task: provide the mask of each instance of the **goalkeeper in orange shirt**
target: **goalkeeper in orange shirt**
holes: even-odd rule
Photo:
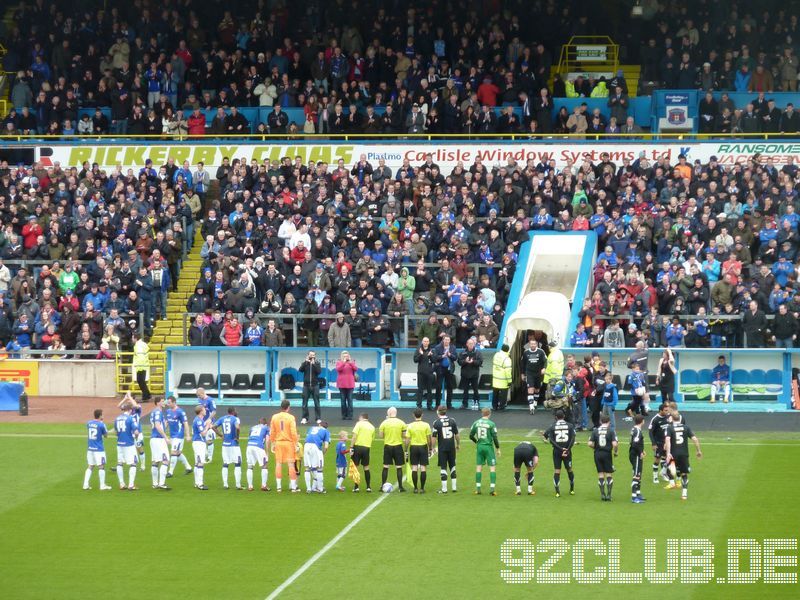
[[[280,405],[281,411],[272,416],[270,423],[270,432],[271,450],[275,457],[276,492],[282,492],[282,468],[284,464],[288,464],[290,484],[290,490],[293,494],[298,492],[296,462],[298,458],[299,440],[295,417],[289,413],[290,405],[289,400],[283,400]]]

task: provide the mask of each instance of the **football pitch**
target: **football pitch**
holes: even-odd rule
[[[627,426],[621,429],[612,503],[601,502],[591,452],[582,433],[575,451],[576,494],[570,497],[565,475],[560,499],[553,494],[551,451],[535,431],[500,429],[502,455],[498,462],[497,497],[488,496],[488,474],[483,475],[484,495],[474,496],[474,445],[464,438],[458,458],[458,494],[441,495],[438,468],[432,466],[425,495],[379,493],[381,441],[372,450],[373,494],[345,492],[335,493],[333,455],[329,453],[325,470],[327,495],[276,493],[270,462],[270,493],[222,490],[219,447],[206,471],[207,492],[197,491],[178,466],[169,491],[152,490],[149,469],[137,475],[138,492],[119,492],[113,468],[107,470],[111,491],[100,492],[95,474],[90,492],[81,489],[86,450],[83,425],[0,424],[0,588],[5,598],[301,598],[324,597],[516,598],[531,594],[568,595],[572,598],[594,598],[607,594],[622,598],[800,598],[797,558],[800,434],[698,433],[705,453],[701,461],[693,457],[688,502],[680,501],[680,492],[652,482],[648,446],[642,487],[647,504],[631,505]],[[511,464],[514,445],[525,438],[535,442],[541,455],[533,496],[515,496]],[[110,465],[116,464],[116,449],[112,434],[105,445]]]

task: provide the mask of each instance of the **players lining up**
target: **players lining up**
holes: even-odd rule
[[[343,491],[348,471],[348,457],[353,458],[349,473],[354,482],[353,492],[360,492],[360,467],[363,471],[366,491],[371,493],[370,450],[376,435],[384,440],[381,492],[394,490],[388,479],[390,467],[395,467],[399,492],[406,492],[404,470],[408,462],[414,493],[425,493],[429,460],[437,453],[441,482],[440,494],[457,491],[456,456],[461,444],[458,426],[442,405],[432,426],[422,420],[422,409],[414,410],[414,421],[406,425],[392,406],[377,430],[369,421],[368,414],[361,414],[351,434],[341,431],[335,449],[336,491]],[[159,398],[149,416],[152,484],[156,490],[169,490],[165,479],[172,477],[178,461],[184,465],[186,474],[194,472],[194,486],[205,491],[204,467],[213,460],[213,435],[222,438],[222,486],[229,490],[229,469],[233,465],[235,489],[242,490],[242,456],[239,441],[241,423],[234,408],[229,408],[226,415],[216,420],[214,402],[198,389],[198,403],[191,429],[194,469],[183,454],[183,443],[189,439],[188,418],[172,396],[166,404]],[[274,454],[276,490],[282,490],[284,464],[288,469],[290,492],[300,492],[297,481],[302,455],[307,493],[326,493],[323,477],[324,458],[332,443],[327,422],[321,421],[309,428],[301,449],[295,418],[290,412],[290,403],[284,399],[279,410],[268,423],[266,417],[250,428],[246,446],[247,490],[254,490],[254,469],[261,469],[261,491],[268,491],[269,453]],[[689,441],[694,443],[698,458],[702,456],[699,441],[678,412],[663,403],[648,427],[654,454],[653,480],[657,484],[659,471],[669,482],[668,489],[677,487],[675,480],[680,475],[683,500],[688,497]],[[120,490],[136,490],[135,479],[145,455],[138,451],[142,434],[135,401],[128,396],[119,404],[122,412],[114,421],[118,460],[116,469]],[[490,495],[496,496],[496,461],[500,454],[500,440],[488,407],[471,427],[469,437],[476,445],[475,495],[483,492],[483,467],[489,467]],[[556,498],[561,496],[561,470],[567,469],[570,496],[575,494],[575,477],[572,465],[572,451],[576,441],[576,431],[561,409],[555,412],[555,421],[542,435],[552,447],[554,471],[553,481]],[[593,451],[602,501],[611,501],[615,458],[618,453],[619,442],[608,415],[601,415],[600,425],[593,429],[588,445]],[[106,484],[104,439],[108,433],[100,408],[87,424],[88,438],[87,466],[83,488],[89,490],[92,471],[97,470],[101,490],[112,489]],[[631,432],[629,458],[632,467],[631,500],[635,503],[645,502],[640,490],[644,452],[643,415],[636,414]],[[526,466],[528,495],[534,495],[534,472],[540,462],[535,444],[525,441],[515,447],[513,457],[516,495],[521,495],[521,469]],[[127,481],[123,469],[128,466]]]

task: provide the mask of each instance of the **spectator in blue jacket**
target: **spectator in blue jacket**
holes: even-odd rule
[[[679,320],[676,316],[670,325],[668,325],[665,331],[666,345],[669,347],[678,347],[683,345],[684,339],[686,332],[685,328],[680,324]]]
[[[715,403],[717,397],[721,392],[723,395],[723,402],[728,404],[731,392],[730,379],[730,368],[726,363],[726,358],[721,354],[718,358],[718,364],[712,369],[712,378],[710,403]]]
[[[94,309],[99,312],[103,311],[107,299],[105,294],[99,290],[99,285],[97,282],[93,282],[90,286],[90,292],[85,295],[82,304],[82,310],[86,311],[87,304],[90,303]]]

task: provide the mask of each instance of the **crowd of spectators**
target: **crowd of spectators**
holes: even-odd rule
[[[682,155],[677,165],[651,165],[644,158],[621,167],[607,162],[582,168],[598,203],[587,202],[584,192],[572,196],[572,207],[579,217],[564,213],[561,218],[579,220],[599,234],[601,247],[594,270],[594,289],[580,311],[581,321],[569,339],[570,347],[634,347],[639,340],[653,347],[793,347],[797,338],[800,301],[796,260],[800,241],[798,234],[798,167],[793,160],[782,166],[756,156],[746,163],[723,168],[713,156],[708,164],[689,164]]]
[[[626,50],[626,62],[642,64],[641,78],[649,87],[762,92],[797,89],[797,17],[779,9],[755,17],[722,3],[695,3],[686,7],[644,1],[640,18],[621,13],[623,4],[600,11],[556,5],[555,0],[472,3],[460,0],[415,8],[405,1],[369,3],[364,1],[247,3],[236,11],[222,4],[188,0],[155,7],[144,1],[105,8],[105,3],[90,1],[78,12],[58,3],[23,3],[14,16],[15,26],[4,41],[8,54],[2,59],[5,71],[16,73],[10,84],[13,113],[3,116],[4,133],[71,135],[107,133],[154,135],[192,135],[255,132],[279,134],[575,132],[565,124],[572,114],[555,115],[554,97],[609,97],[603,128],[626,128],[627,106],[628,85],[621,72],[585,77],[550,77],[560,47],[574,35],[609,35]],[[252,123],[234,107],[272,107],[264,122]],[[303,118],[290,121],[285,108],[303,108]],[[587,116],[586,128],[597,127]],[[205,110],[218,111],[208,119]]]
[[[176,287],[185,244],[191,243],[195,217],[202,206],[196,191],[184,184],[183,170],[173,163],[166,165],[161,179],[153,169],[105,172],[89,164],[70,167],[55,166],[10,167],[6,161],[0,161],[0,341],[9,355],[18,356],[30,349],[56,351],[83,350],[83,358],[110,358],[118,349],[130,349],[132,331],[150,331],[156,318],[164,317],[168,293]]]

